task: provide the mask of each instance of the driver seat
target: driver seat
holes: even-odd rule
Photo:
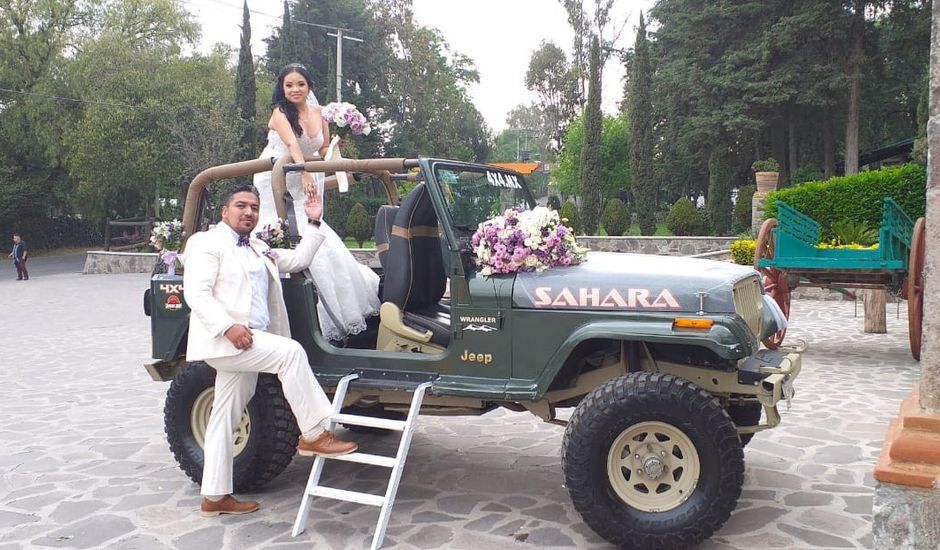
[[[380,324],[376,350],[429,353],[442,352],[449,344],[451,336],[450,316],[436,307],[444,294],[446,283],[437,218],[426,183],[420,183],[404,200],[395,216],[389,238],[389,247],[386,259],[383,300],[380,312]]]

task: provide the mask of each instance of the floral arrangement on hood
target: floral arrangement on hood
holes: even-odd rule
[[[343,138],[347,137],[349,134],[356,135],[369,135],[371,132],[371,127],[366,118],[353,104],[345,102],[332,102],[322,108],[322,116],[326,120],[337,127],[336,134]]]
[[[542,271],[551,267],[576,265],[586,260],[587,249],[578,245],[571,229],[563,224],[557,212],[540,206],[529,211],[516,208],[507,209],[503,214],[480,223],[471,240],[476,263],[484,276],[522,271]]]

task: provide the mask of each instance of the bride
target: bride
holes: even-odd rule
[[[320,228],[327,236],[311,263],[310,271],[318,292],[318,316],[322,333],[329,340],[337,341],[366,330],[366,318],[378,314],[380,303],[378,297],[379,278],[372,270],[356,261],[340,238],[325,222]],[[329,129],[311,91],[312,79],[306,68],[299,64],[289,64],[279,72],[272,99],[273,112],[268,124],[269,129],[267,145],[261,154],[261,158],[279,158],[289,154],[295,163],[303,163],[306,157],[322,158],[328,149]],[[324,193],[323,173],[300,172],[287,174],[287,189],[292,197],[295,220],[305,220],[303,205],[307,193]],[[260,192],[261,202],[258,228],[278,222],[271,182],[271,172],[263,172],[254,175],[254,184]],[[308,103],[308,93],[313,100]]]

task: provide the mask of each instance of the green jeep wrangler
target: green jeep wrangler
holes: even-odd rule
[[[592,529],[616,545],[647,548],[682,547],[702,541],[722,526],[737,504],[744,478],[743,447],[756,432],[779,424],[778,403],[793,396],[793,380],[800,371],[802,349],[759,349],[760,341],[779,329],[757,272],[749,267],[701,259],[593,252],[582,265],[484,277],[473,264],[469,242],[479,223],[509,207],[531,208],[536,204],[521,175],[491,166],[431,158],[315,161],[294,165],[286,158],[273,163],[274,196],[285,196],[285,172],[301,170],[353,174],[353,179],[374,178],[383,184],[390,204],[381,208],[376,218],[376,245],[380,261],[382,311],[366,332],[340,341],[326,341],[318,329],[316,287],[300,273],[282,281],[293,337],[304,346],[315,374],[329,393],[346,374],[359,373],[364,383],[352,386],[343,405],[365,415],[402,418],[410,403],[410,391],[423,382],[432,381],[421,414],[479,415],[500,407],[528,412],[566,427],[561,452],[564,483],[577,510]],[[167,441],[182,470],[198,484],[203,466],[202,443],[213,398],[214,370],[202,363],[185,361],[188,314],[180,274],[154,273],[144,306],[151,319],[154,361],[145,366],[155,381],[171,381],[164,408]],[[275,377],[261,375],[236,437],[235,488],[239,492],[267,483],[284,470],[294,456],[299,431]],[[272,161],[261,159],[207,169],[190,184],[185,205],[185,234],[206,228],[215,214],[208,209],[206,187],[214,181],[272,170]],[[569,420],[556,419],[556,409],[574,407]],[[399,201],[399,181],[411,190]],[[286,219],[289,208],[279,202],[278,211]]]

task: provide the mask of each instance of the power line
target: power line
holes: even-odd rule
[[[18,95],[37,97],[43,99],[62,101],[79,104],[85,104],[106,107],[152,110],[171,111],[169,107],[160,106],[133,105],[129,104],[113,103],[85,100],[67,97],[50,95],[11,89],[0,88],[0,92]]]

